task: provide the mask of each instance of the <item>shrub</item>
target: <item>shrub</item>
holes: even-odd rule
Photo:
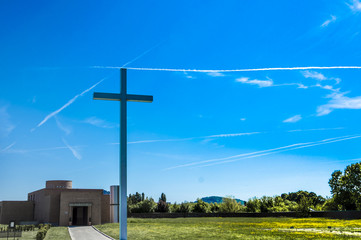
[[[176,212],[183,213],[187,213],[191,212],[192,209],[190,204],[188,203],[181,203],[176,211]]]
[[[219,207],[219,211],[223,213],[233,213],[240,212],[241,208],[240,204],[233,198],[231,197],[226,197],[228,198],[223,198],[223,202],[221,203]]]
[[[215,203],[211,203],[210,206],[210,212],[215,213],[219,212],[220,208],[219,204],[216,202]]]
[[[134,213],[147,213],[154,212],[157,205],[152,198],[148,199],[147,197],[145,200],[133,205],[129,206],[129,212]]]
[[[169,208],[168,204],[164,201],[163,200],[159,200],[158,204],[157,205],[156,211],[159,212],[169,212]]]
[[[253,198],[248,200],[246,204],[246,211],[249,212],[260,212],[260,204],[261,204],[259,200],[255,197]]]
[[[50,224],[39,224],[39,229],[36,236],[36,240],[43,240],[45,237],[47,232],[50,228]]]
[[[298,209],[297,209],[299,213],[299,216],[304,217],[308,217],[310,212],[310,209],[311,205],[309,199],[307,199],[307,198],[303,196],[301,199],[299,204],[298,205]]]
[[[197,199],[197,201],[194,206],[193,208],[193,212],[201,213],[205,213],[209,212],[209,204],[200,199]]]

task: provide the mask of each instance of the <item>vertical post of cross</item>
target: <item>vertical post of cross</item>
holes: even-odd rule
[[[120,240],[127,240],[127,69],[121,67],[120,72],[121,77],[120,92],[121,97],[120,106],[120,116],[121,123],[120,130],[120,188],[119,195],[120,193],[119,201],[120,199],[119,206]]]
[[[153,102],[153,96],[147,95],[143,95],[127,94],[127,68],[121,68],[120,71],[120,94],[108,93],[94,92],[93,97],[94,100],[103,100],[120,101],[120,166],[120,179],[119,204],[119,221],[120,225],[119,228],[120,232],[119,239],[122,240],[127,240],[127,101],[136,102],[145,102],[149,103]]]

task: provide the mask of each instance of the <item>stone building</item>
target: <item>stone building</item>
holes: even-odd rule
[[[101,224],[110,222],[110,194],[102,189],[72,189],[72,181],[46,181],[46,188],[29,193],[28,194],[28,201],[6,201],[0,202],[0,224],[6,224],[11,220],[15,220],[18,224],[21,222],[28,222],[49,223],[62,226],[81,225],[90,225]]]

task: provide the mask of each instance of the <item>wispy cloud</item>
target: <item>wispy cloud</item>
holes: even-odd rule
[[[183,72],[186,78],[192,79],[195,78],[195,77],[191,75],[186,72]]]
[[[0,109],[0,135],[3,136],[7,136],[15,129],[15,125],[10,121],[10,116],[7,110],[8,107],[6,106],[1,106]]]
[[[335,81],[336,84],[338,84],[342,81],[341,80],[340,78],[336,78],[332,77],[330,78],[325,76],[321,73],[314,71],[310,71],[306,70],[308,71],[303,71],[301,72],[305,78],[308,78],[315,79],[319,81],[331,80]],[[317,87],[319,87],[322,85],[318,84]]]
[[[336,128],[325,128],[309,129],[300,129],[290,130],[287,132],[298,132],[313,131],[321,131],[336,130],[341,130],[346,128],[342,127],[338,127]]]
[[[63,125],[60,121],[57,116],[54,116],[56,121],[56,123],[59,129],[63,131],[66,135],[69,135],[71,132],[71,130]]]
[[[258,134],[261,132],[250,132],[248,133],[240,133],[224,134],[213,135],[201,137],[199,138],[218,138],[233,137],[243,136],[250,135]]]
[[[8,153],[17,153],[21,154],[37,152],[55,151],[59,150],[70,149],[66,146],[60,146],[62,147],[58,147],[42,148],[37,148],[39,149],[34,148],[28,149],[15,149],[11,148],[5,151]],[[83,147],[85,146],[72,146],[72,148],[78,148]]]
[[[265,80],[261,80],[255,79],[252,80],[247,77],[240,77],[242,78],[238,78],[237,77],[236,82],[239,82],[247,84],[256,85],[262,88],[263,87],[270,87],[274,84],[273,83],[272,79]]]
[[[84,120],[83,122],[97,127],[106,128],[114,128],[118,125],[110,123],[104,120],[98,118],[94,116],[92,117],[90,117]]]
[[[352,11],[357,12],[361,11],[361,1],[357,0],[353,0],[352,3],[349,4],[348,2],[347,4],[351,9]]]
[[[71,151],[75,158],[78,158],[76,159],[81,160],[82,158],[82,156],[77,152],[75,148],[76,148],[76,147],[69,145],[65,139],[63,137],[62,139],[67,148]]]
[[[325,27],[329,25],[330,23],[335,22],[337,18],[335,17],[337,16],[331,15],[331,18],[322,23],[321,27]]]
[[[355,158],[357,159],[353,159],[341,160],[332,161],[322,162],[325,163],[329,163],[344,162],[352,162],[361,161],[361,158]]]
[[[326,97],[332,99],[326,104],[322,105],[317,108],[317,116],[321,116],[326,115],[332,112],[333,110],[338,109],[361,109],[361,96],[354,97],[352,98],[345,96],[346,93],[338,93],[334,92]]]
[[[197,166],[198,167],[204,167],[232,162],[233,162],[245,159],[254,158],[268,155],[273,154],[289,151],[316,146],[354,139],[361,137],[361,135],[348,135],[339,137],[326,139],[318,141],[309,142],[303,143],[297,143],[276,148],[258,151],[247,153],[235,155],[227,157],[207,160],[189,163],[175,166],[164,169],[165,170],[170,170],[178,168],[191,167]]]
[[[312,87],[317,87],[327,90],[337,92],[341,89],[336,89],[331,85],[322,85],[318,83]]]
[[[294,123],[300,121],[302,119],[301,115],[297,115],[293,116],[283,121],[285,123]]]
[[[207,136],[193,137],[186,138],[168,139],[149,140],[144,140],[138,141],[128,142],[128,144],[148,143],[163,142],[183,141],[185,141],[197,139],[208,139],[221,138],[234,137],[251,135],[258,134],[262,132],[250,132],[248,133],[239,133],[223,134],[211,135]]]
[[[206,74],[212,77],[222,77],[226,75],[220,72],[211,72]]]
[[[306,78],[311,78],[319,80],[325,80],[327,79],[324,75],[320,73],[315,71],[311,71],[307,70],[308,71],[302,71],[303,76]]]
[[[5,152],[12,148],[16,143],[17,142],[13,142],[13,143],[0,150],[0,154],[2,152]]]
[[[63,110],[69,106],[76,101],[79,97],[83,96],[83,95],[91,90],[103,81],[106,79],[104,78],[89,88],[85,90],[79,94],[78,94],[71,99],[64,105],[55,111],[46,116],[34,129],[31,130],[33,131],[37,128],[41,126],[45,123],[51,118],[55,116]]]

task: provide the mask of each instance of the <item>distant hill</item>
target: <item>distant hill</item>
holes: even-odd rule
[[[211,196],[209,197],[204,197],[200,199],[203,201],[209,203],[222,203],[223,201],[223,197],[215,196]],[[245,205],[245,201],[239,199],[235,199],[237,202],[243,204],[241,205]]]

